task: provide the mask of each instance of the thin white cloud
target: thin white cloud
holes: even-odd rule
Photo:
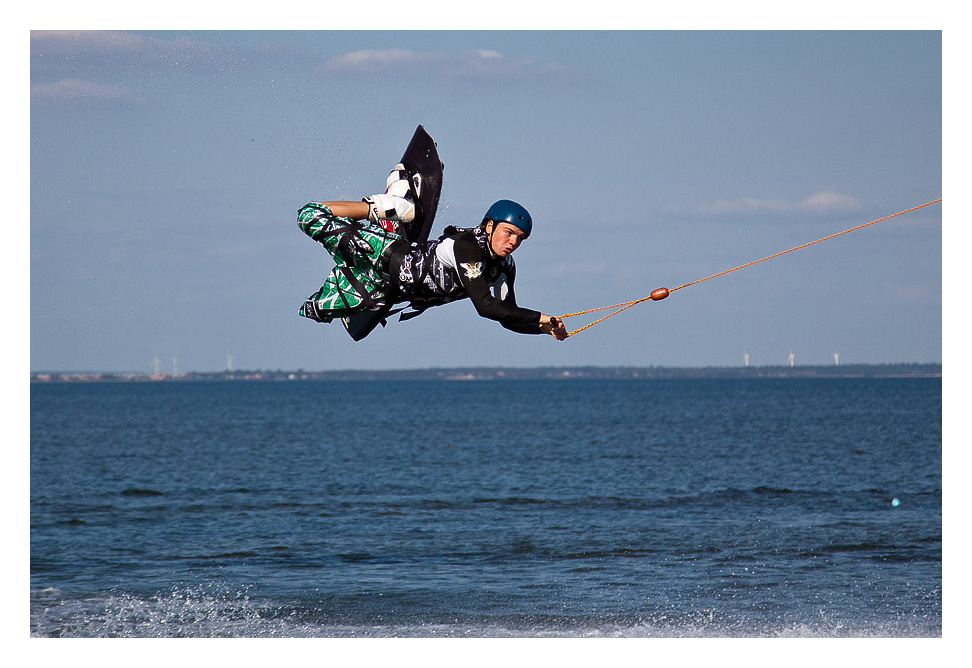
[[[134,33],[119,31],[32,31],[30,42],[32,75],[52,78],[91,71],[101,72],[112,71],[129,72],[133,66],[154,66],[166,68],[184,68],[193,66],[222,67],[229,66],[237,61],[231,51],[184,35],[172,37],[159,37],[152,34]]]
[[[89,53],[109,52],[116,53],[143,50],[151,40],[143,36],[131,33],[118,31],[55,31],[33,30],[31,34],[31,49],[33,53],[56,50],[62,56],[65,52],[78,51]]]
[[[799,211],[811,213],[837,213],[857,210],[861,207],[859,201],[854,197],[833,191],[821,191],[810,196],[795,204],[783,199],[762,199],[750,197],[742,197],[730,200],[718,200],[713,203],[698,207],[701,213],[711,215],[725,215],[765,213],[785,213],[791,211]]]
[[[146,104],[147,100],[138,93],[133,83],[146,71],[170,71],[175,70],[224,71],[236,61],[230,51],[183,35],[171,37],[120,31],[30,31],[31,103],[35,105],[132,106]]]
[[[823,191],[810,196],[799,203],[799,208],[805,211],[823,213],[852,211],[860,208],[860,203],[855,197],[832,191]]]
[[[46,105],[83,105],[87,106],[122,105],[137,105],[144,104],[144,100],[132,92],[129,88],[119,85],[105,85],[78,79],[65,79],[52,83],[36,84],[31,86],[31,102]]]
[[[544,62],[537,59],[511,59],[494,50],[471,50],[460,52],[419,52],[402,49],[374,49],[350,52],[326,61],[322,66],[323,72],[373,76],[383,75],[400,76],[437,74],[441,76],[507,78],[526,78],[569,74],[568,68],[557,62]]]
[[[435,54],[431,53],[419,54],[404,49],[390,49],[372,50],[368,49],[351,52],[325,62],[324,69],[330,72],[344,72],[372,74],[391,69],[397,72],[404,71],[417,65],[425,66],[446,60],[444,54]]]

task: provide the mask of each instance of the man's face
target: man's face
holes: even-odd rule
[[[490,235],[490,242],[493,252],[500,257],[505,257],[514,251],[520,244],[526,235],[522,230],[511,224],[504,222],[498,222],[490,221],[487,225],[486,230]]]

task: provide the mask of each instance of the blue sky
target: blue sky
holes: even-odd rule
[[[447,305],[354,343],[339,324],[323,325],[298,317],[297,309],[334,265],[325,252],[296,229],[296,210],[309,200],[356,199],[384,190],[384,178],[420,122],[435,136],[446,170],[436,227],[476,224],[494,199],[515,198],[534,214],[534,234],[516,253],[520,304],[557,315],[642,297],[658,286],[674,286],[942,197],[942,35],[939,31],[307,32],[33,32],[30,37],[30,366],[32,371],[150,371],[158,358],[164,372],[245,369],[415,368],[466,366],[737,366],[748,356],[752,365],[815,364],[903,362],[942,362],[942,203],[677,292],[667,300],[638,305],[563,342],[514,334],[478,317],[468,301]],[[573,330],[596,316],[568,319]]]

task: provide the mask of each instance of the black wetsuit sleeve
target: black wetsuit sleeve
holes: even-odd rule
[[[541,312],[517,306],[513,289],[514,276],[507,276],[508,292],[505,298],[501,300],[492,295],[486,278],[483,274],[485,263],[482,251],[472,235],[463,235],[456,237],[454,244],[454,250],[459,278],[480,316],[500,322],[506,328],[517,333],[534,334],[541,333],[539,327]]]

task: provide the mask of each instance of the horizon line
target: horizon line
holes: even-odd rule
[[[274,373],[383,373],[470,370],[510,370],[521,371],[587,369],[607,370],[612,369],[649,370],[696,370],[717,369],[721,370],[742,369],[800,369],[820,368],[833,369],[863,367],[927,366],[943,367],[941,362],[853,362],[836,364],[788,364],[784,363],[741,365],[701,365],[697,366],[675,365],[597,365],[593,364],[575,365],[548,365],[526,366],[491,365],[435,366],[372,369],[368,368],[295,369],[271,368],[200,370],[173,372],[81,370],[48,370],[30,371],[29,376],[90,374],[105,375],[135,375],[177,377],[198,374],[212,375],[219,374]]]

